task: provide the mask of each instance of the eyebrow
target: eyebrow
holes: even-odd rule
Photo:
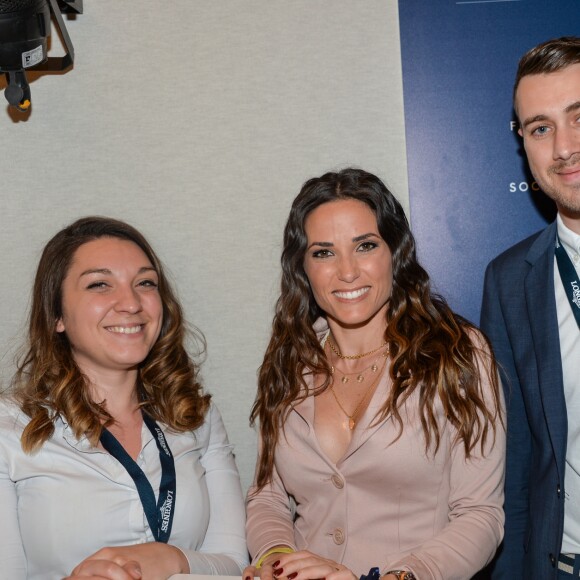
[[[363,234],[352,239],[353,242],[357,242],[362,241],[369,238],[380,238],[380,236],[375,233],[371,232],[368,233],[364,234]]]
[[[112,275],[112,270],[105,268],[97,268],[93,269],[89,269],[82,272],[79,277],[92,274]],[[151,271],[156,272],[155,268],[151,266],[147,267],[141,267],[137,273],[140,274]]]
[[[352,242],[356,243],[370,238],[380,238],[380,236],[373,232],[369,232],[352,238]],[[331,242],[312,242],[307,248],[308,251],[312,246],[326,247],[332,247],[335,245]]]
[[[544,115],[536,115],[536,116],[525,119],[522,123],[522,127],[526,127],[533,123],[548,120],[548,117]]]
[[[525,127],[535,122],[539,122],[548,120],[548,117],[545,115],[538,115],[528,118],[523,121],[522,126]],[[580,109],[580,100],[569,105],[564,109],[564,113],[569,114],[567,113],[573,112]]]
[[[579,100],[566,107],[564,111],[567,113],[572,112],[576,110],[580,109],[580,100]]]
[[[334,245],[333,243],[329,242],[312,242],[309,246],[308,244],[307,250],[314,246],[325,247],[333,247]]]

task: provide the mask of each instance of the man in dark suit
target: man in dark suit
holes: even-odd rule
[[[493,578],[553,580],[580,576],[580,170],[580,38],[568,37],[546,42],[529,51],[520,61],[514,89],[514,106],[530,168],[539,186],[557,204],[558,218],[545,229],[509,249],[491,262],[486,272],[481,325],[491,340],[500,365],[508,409],[507,425],[508,435],[505,510],[506,514],[505,537],[492,573]]]

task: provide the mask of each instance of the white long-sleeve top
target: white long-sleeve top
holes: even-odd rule
[[[0,529],[0,577],[12,580],[56,580],[68,575],[76,565],[102,547],[130,545],[154,541],[134,482],[121,464],[101,447],[94,448],[86,438],[76,439],[68,425],[61,419],[56,420],[54,434],[37,453],[30,455],[22,451],[20,438],[29,418],[13,403],[0,402],[0,502],[2,517]],[[169,543],[181,549],[189,561],[191,573],[239,575],[248,560],[244,533],[245,513],[239,475],[219,410],[212,404],[203,425],[191,433],[173,433],[160,424],[175,459],[177,484],[175,514]],[[142,434],[142,449],[137,461],[158,497],[161,468],[156,442],[144,424]]]

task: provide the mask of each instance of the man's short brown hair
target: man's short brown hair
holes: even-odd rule
[[[561,70],[571,65],[580,63],[580,37],[574,37],[570,36],[549,40],[538,45],[531,49],[523,56],[519,62],[513,92],[514,104],[517,89],[522,78],[529,75],[551,73]]]

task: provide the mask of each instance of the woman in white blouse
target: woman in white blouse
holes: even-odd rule
[[[43,251],[34,284],[27,350],[15,375],[12,393],[0,405],[0,501],[4,521],[0,529],[0,576],[12,580],[60,579],[64,577],[122,580],[161,580],[177,573],[240,575],[247,557],[244,535],[244,509],[239,477],[220,414],[197,380],[197,368],[184,349],[185,325],[179,305],[165,277],[161,263],[143,236],[128,224],[107,218],[89,217],[78,220],[52,238]]]

